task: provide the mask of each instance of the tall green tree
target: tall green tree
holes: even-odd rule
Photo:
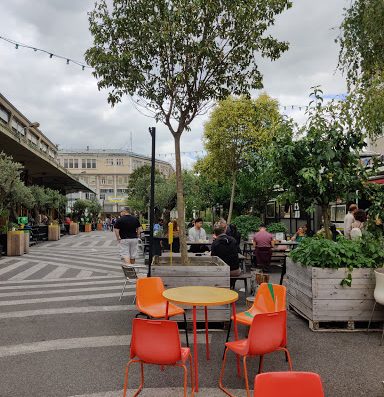
[[[181,165],[180,140],[184,131],[189,129],[194,118],[206,109],[212,100],[221,100],[232,94],[239,95],[248,93],[252,89],[262,88],[262,76],[257,66],[258,55],[275,61],[288,47],[288,43],[279,41],[266,32],[274,23],[276,16],[291,6],[290,0],[251,0],[247,1],[233,0],[214,1],[188,0],[114,0],[110,8],[105,0],[96,1],[94,10],[90,14],[90,29],[95,44],[86,53],[87,62],[95,68],[94,74],[99,80],[98,85],[100,89],[110,89],[108,101],[114,106],[126,95],[134,96],[143,101],[147,109],[152,111],[156,121],[162,121],[174,137],[175,149],[177,192],[177,206],[179,215],[181,252],[183,261],[188,262],[185,232],[183,179]]]
[[[278,184],[291,198],[305,207],[308,211],[313,210],[316,205],[321,208],[327,238],[331,238],[330,227],[330,213],[329,204],[340,198],[347,199],[358,190],[363,193],[365,182],[368,176],[368,171],[365,166],[360,160],[359,154],[366,145],[365,139],[367,134],[359,128],[359,122],[355,119],[354,104],[348,98],[344,101],[323,104],[322,91],[316,87],[311,95],[313,99],[309,107],[307,123],[301,131],[301,136],[298,140],[294,135],[290,125],[285,123],[281,126],[286,130],[277,136],[274,153],[275,167],[278,177]]]
[[[359,111],[366,130],[373,138],[384,133],[384,15],[384,0],[354,0],[345,12],[344,19],[340,27],[340,35],[338,39],[340,44],[339,63],[339,68],[346,73],[350,90],[355,87],[360,104]]]
[[[247,161],[252,155],[271,143],[278,129],[281,117],[278,108],[278,102],[266,94],[262,94],[255,100],[244,97],[237,98],[231,97],[219,102],[216,108],[212,111],[209,121],[205,124],[204,135],[204,143],[207,153],[204,161],[206,169],[223,179],[231,175],[231,191],[228,215],[228,222],[231,222],[237,182],[239,171],[247,165]]]

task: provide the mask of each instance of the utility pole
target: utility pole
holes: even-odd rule
[[[152,138],[151,169],[151,175],[150,198],[150,211],[149,215],[150,231],[149,262],[148,273],[148,277],[152,276],[151,275],[151,268],[153,256],[154,248],[154,234],[153,236],[154,229],[154,208],[155,202],[154,204],[155,184],[155,149],[156,127],[150,127],[149,132]]]

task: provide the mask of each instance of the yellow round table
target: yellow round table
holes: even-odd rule
[[[198,392],[198,364],[197,341],[196,308],[198,306],[204,306],[205,315],[206,352],[208,361],[209,359],[208,324],[207,306],[218,306],[227,304],[231,304],[233,313],[234,323],[235,338],[237,341],[238,337],[236,318],[236,307],[235,303],[238,299],[238,293],[230,289],[204,286],[186,286],[182,287],[168,289],[163,292],[163,297],[167,300],[166,311],[166,319],[168,319],[168,306],[169,302],[192,306],[193,320],[194,346],[194,361],[195,383],[195,391]],[[238,371],[240,370],[238,361]]]

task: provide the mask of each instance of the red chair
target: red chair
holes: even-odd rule
[[[309,372],[274,372],[270,373],[265,373],[257,375],[255,379],[254,397],[324,397],[324,394],[321,379],[318,374]]]
[[[180,342],[178,327],[176,322],[166,320],[160,321],[156,321],[144,319],[133,319],[132,336],[130,350],[130,359],[126,367],[125,376],[123,397],[126,397],[128,385],[128,379],[129,367],[134,363],[140,363],[141,371],[141,382],[137,391],[135,392],[134,397],[140,393],[144,384],[144,364],[153,364],[163,366],[175,366],[182,367],[184,371],[184,397],[187,397],[187,383],[188,373],[186,365],[187,360],[189,360],[191,375],[191,385],[192,389],[191,396],[193,397],[194,393],[192,369],[192,359],[189,348],[182,348]]]
[[[249,332],[248,339],[230,342],[225,343],[226,347],[220,375],[219,386],[228,396],[235,397],[226,389],[225,389],[222,382],[223,378],[228,350],[232,351],[243,358],[244,374],[247,397],[250,397],[249,385],[247,371],[246,360],[248,356],[260,356],[259,369],[259,374],[262,370],[264,355],[270,353],[277,351],[285,351],[290,370],[292,370],[292,365],[290,356],[287,348],[283,346],[285,338],[286,328],[286,311],[278,311],[280,312],[258,314],[254,318]]]
[[[136,305],[140,313],[137,314],[136,317],[143,313],[148,319],[151,318],[158,319],[165,318],[166,312],[166,299],[161,295],[165,289],[161,277],[149,277],[147,278],[137,279],[136,286]],[[184,315],[184,324],[187,346],[189,346],[187,324],[186,317],[184,309],[177,306],[169,302],[168,317],[172,317],[178,315]]]

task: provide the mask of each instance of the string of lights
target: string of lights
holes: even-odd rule
[[[79,66],[83,69],[81,70],[89,69],[93,69],[92,67],[83,62],[75,60],[71,58],[57,54],[53,52],[43,49],[25,44],[6,37],[0,35],[0,39],[6,42],[15,46],[15,49],[24,48],[32,50],[37,53],[43,53],[48,55],[50,59],[55,58],[65,60],[67,65],[72,64]]]

